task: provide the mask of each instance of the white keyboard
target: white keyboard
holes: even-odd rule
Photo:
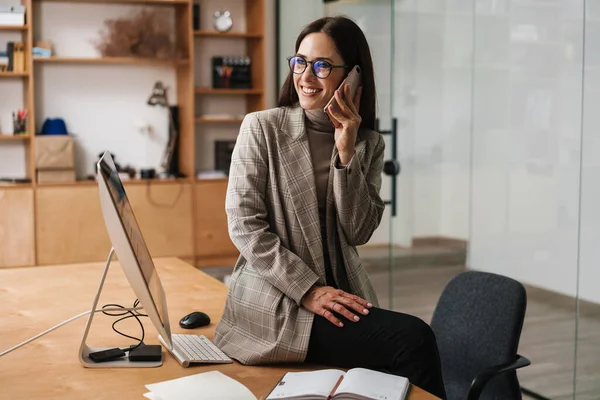
[[[180,363],[183,367],[187,367],[192,363],[214,364],[219,363],[232,363],[232,360],[213,343],[209,339],[202,335],[186,334],[172,334],[171,338],[173,345],[173,349],[169,351]],[[168,347],[159,334],[159,339],[168,350]]]

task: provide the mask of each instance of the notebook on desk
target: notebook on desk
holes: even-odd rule
[[[383,399],[390,400],[406,400],[410,387],[410,383],[407,378],[361,368],[354,368],[346,372],[334,369],[305,372],[287,372],[265,400],[379,400]]]

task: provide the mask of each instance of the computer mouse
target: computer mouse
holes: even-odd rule
[[[180,320],[179,324],[181,328],[188,329],[192,329],[205,326],[210,324],[210,317],[206,314],[204,312],[200,312],[196,311],[189,314],[185,316]]]

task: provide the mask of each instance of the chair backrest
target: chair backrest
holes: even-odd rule
[[[467,271],[456,276],[446,285],[435,309],[431,324],[438,344],[444,378],[445,386],[458,385],[468,387],[476,375],[489,367],[515,361],[526,310],[527,300],[526,291],[522,284],[513,279],[499,275],[480,271]],[[490,391],[518,393],[518,383],[515,373],[499,378],[494,378],[483,392],[482,398],[496,398]],[[502,389],[502,385],[511,387]]]

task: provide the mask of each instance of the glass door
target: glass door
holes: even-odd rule
[[[285,57],[293,52],[296,38],[305,25],[322,16],[344,15],[352,19],[364,32],[370,47],[375,73],[377,100],[378,131],[383,134],[386,143],[385,160],[385,170],[382,177],[381,197],[386,201],[386,209],[380,225],[368,244],[358,249],[362,260],[372,278],[382,308],[392,308],[391,292],[394,243],[408,245],[411,236],[409,223],[405,223],[409,218],[404,215],[409,197],[407,191],[401,189],[403,184],[399,178],[400,165],[397,158],[402,138],[399,132],[400,124],[394,119],[392,102],[396,86],[392,72],[394,52],[393,0],[368,0],[338,1],[308,0],[300,3],[279,0],[278,5],[278,67],[279,87],[283,83],[288,72]],[[404,222],[397,223],[398,218]]]
[[[369,44],[374,67],[377,98],[377,129],[384,137],[386,143],[384,172],[382,178],[381,197],[387,203],[380,226],[374,234],[368,244],[359,248],[361,258],[369,272],[379,299],[381,308],[393,308],[393,295],[392,284],[393,280],[394,240],[410,234],[397,227],[409,227],[395,222],[399,213],[398,188],[398,180],[397,143],[398,139],[397,122],[393,120],[392,106],[394,87],[394,80],[392,74],[393,51],[394,47],[393,0],[356,0],[354,1],[338,1],[325,3],[324,14],[329,16],[344,15],[354,20],[364,33]]]

